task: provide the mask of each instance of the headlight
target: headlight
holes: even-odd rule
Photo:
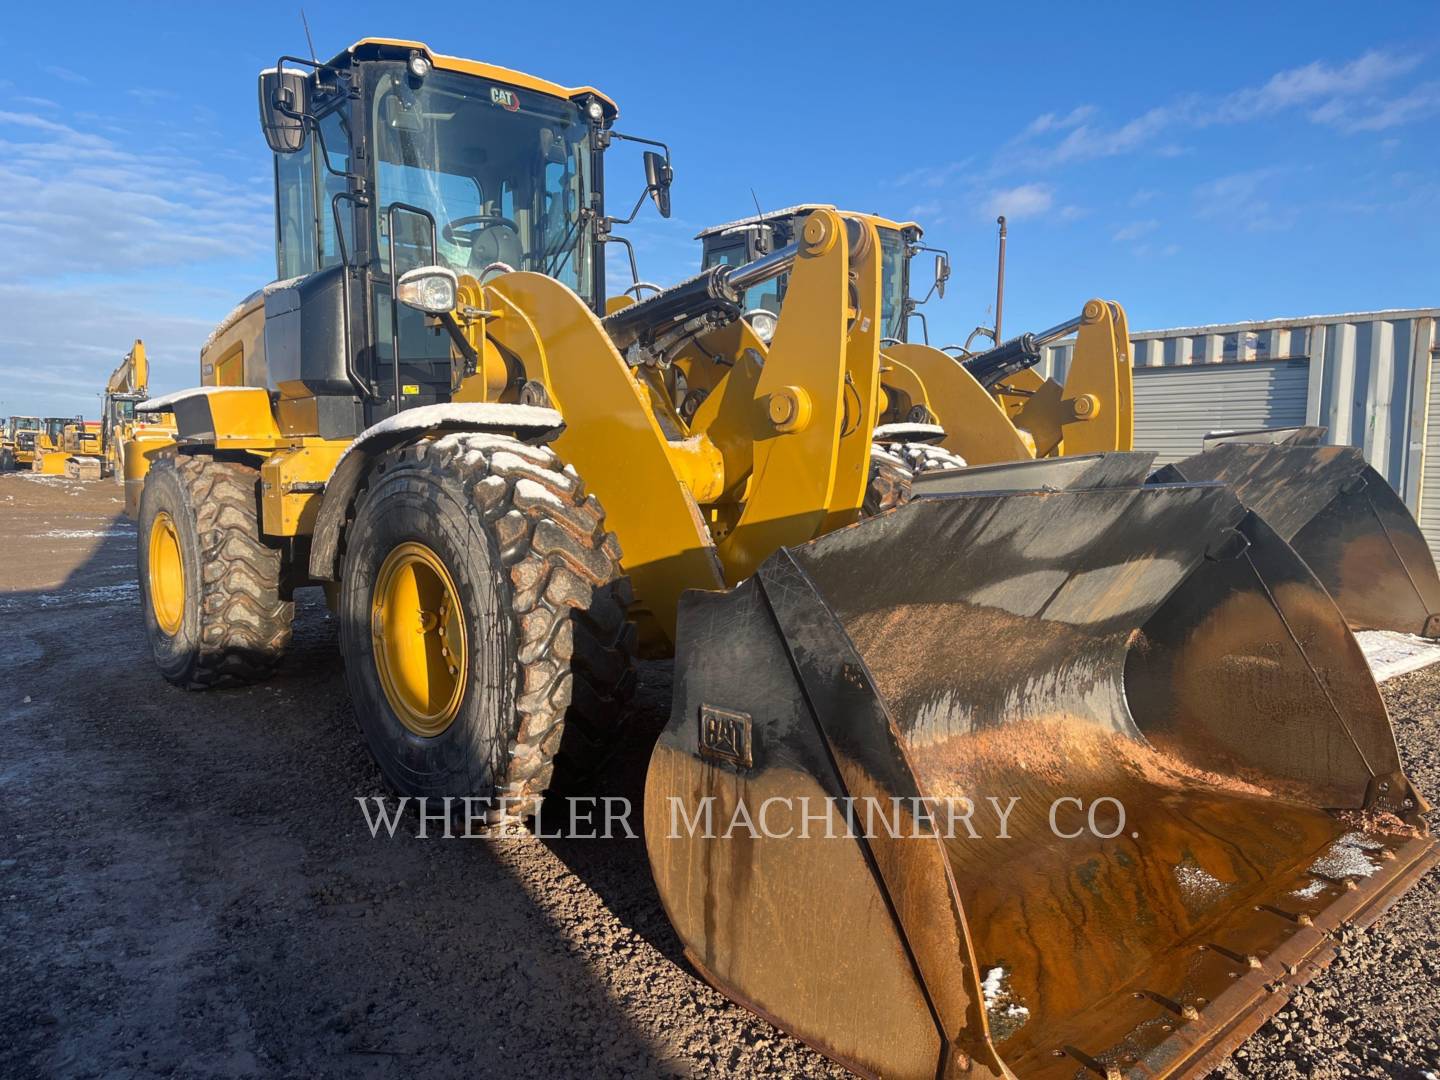
[[[777,316],[766,308],[757,308],[746,312],[744,317],[750,324],[752,329],[758,338],[767,345],[771,342],[778,322]]]
[[[587,106],[587,112],[589,117],[596,122],[603,120],[604,116],[604,110],[602,104],[597,100],[592,99]]]
[[[427,76],[431,69],[430,61],[423,54],[415,53],[410,57],[408,66],[412,76],[418,80],[422,80]]]
[[[412,269],[401,276],[396,286],[396,297],[401,303],[429,314],[438,315],[453,311],[457,303],[458,281],[456,274],[448,268],[440,266],[426,266]]]

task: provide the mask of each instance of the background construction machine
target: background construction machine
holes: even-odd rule
[[[49,475],[65,475],[75,479],[99,479],[102,475],[100,454],[101,446],[101,424],[97,421],[88,421],[81,417],[47,419],[31,465],[32,471]]]
[[[153,458],[173,442],[175,431],[173,418],[167,414],[140,415],[148,399],[148,359],[143,341],[137,339],[107,381],[102,403],[100,455],[103,475],[121,478],[124,485],[126,511],[133,517],[137,512],[145,475]]]
[[[35,459],[38,441],[43,428],[41,418],[34,416],[12,416],[7,419],[0,443],[0,472],[18,468],[29,469]]]
[[[32,471],[48,474],[64,474],[68,455],[62,450],[64,427],[78,419],[73,417],[45,417],[36,445],[36,456],[32,464]]]
[[[276,157],[279,278],[224,321],[201,354],[203,386],[148,403],[175,413],[175,442],[150,466],[139,507],[139,589],[155,661],[171,682],[199,688],[260,677],[276,665],[289,634],[294,586],[318,581],[335,607],[354,713],[385,776],[402,793],[528,799],[544,792],[557,765],[593,762],[631,683],[631,648],[677,653],[675,708],[652,761],[646,792],[646,838],[660,895],[694,965],[726,992],[860,1072],[896,1076],[1054,1074],[1143,1063],[1152,1075],[1201,1067],[1281,1002],[1272,985],[1305,978],[1332,945],[1323,930],[1371,917],[1435,858],[1373,681],[1340,614],[1293,551],[1220,484],[1145,485],[1146,457],[1102,455],[1061,484],[1054,461],[1007,467],[1006,491],[937,491],[862,521],[873,434],[897,403],[882,381],[882,239],[872,219],[818,207],[790,243],[740,266],[718,266],[636,303],[605,303],[603,176],[617,108],[602,94],[432,52],[416,42],[365,39],[324,65],[286,58],[260,77],[261,122]],[[848,798],[1023,796],[1012,840],[953,844],[917,816],[906,840],[842,830],[833,840],[700,838],[666,828],[669,812],[813,795],[843,820]],[[1139,814],[1129,829],[1067,843],[1044,829],[1046,804],[1064,790],[1089,806],[1111,791]],[[747,292],[785,273],[789,281],[768,343],[743,319]],[[1022,1025],[987,1014],[983,965],[1004,965]],[[646,152],[646,192],[668,213],[669,155]],[[918,374],[911,402],[936,399]]]

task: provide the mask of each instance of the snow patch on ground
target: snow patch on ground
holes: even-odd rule
[[[119,583],[74,590],[64,590],[52,593],[43,593],[36,595],[0,596],[0,612],[15,611],[37,607],[42,608],[51,608],[69,605],[86,605],[130,601],[138,598],[138,582],[128,581]]]
[[[133,528],[116,527],[107,529],[73,530],[56,529],[40,534],[43,538],[70,539],[128,537],[134,536],[135,532]]]
[[[1354,634],[1378,683],[1426,667],[1440,660],[1440,643],[1414,635],[1390,631],[1368,630]]]

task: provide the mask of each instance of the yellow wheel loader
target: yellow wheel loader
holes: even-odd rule
[[[1033,458],[1133,449],[1133,401],[1127,319],[1118,303],[1089,300],[1080,316],[1038,333],[1026,333],[976,354],[967,346],[945,346],[975,379],[941,380],[933,371],[939,361],[929,344],[909,344],[909,327],[931,295],[942,295],[949,275],[948,254],[922,245],[919,225],[872,218],[884,239],[884,302],[886,391],[903,402],[911,373],[924,373],[927,387],[948,385],[949,393],[929,403],[939,410],[929,415],[946,430],[939,452],[948,451],[974,465]],[[1322,446],[1323,427],[1227,433],[1206,441],[1201,452],[1154,475],[1154,481],[1207,480],[1229,483],[1245,504],[1260,513],[1306,560],[1354,629],[1384,629],[1440,638],[1440,573],[1413,514],[1356,447]],[[702,265],[725,264],[785,240],[812,207],[800,205],[701,231]],[[873,505],[889,506],[908,497],[910,478],[927,468],[954,467],[922,444],[877,446]],[[1035,373],[1045,345],[1073,334],[1076,340],[1064,384]],[[749,298],[748,318],[764,327],[787,284],[783,277]],[[910,296],[911,262],[922,251],[936,255],[934,284],[922,300]],[[1003,418],[976,398],[982,389],[993,397]],[[936,437],[916,427],[911,438]],[[978,327],[973,338],[993,331]]]
[[[31,469],[37,454],[37,448],[43,429],[41,418],[33,416],[10,416],[7,421],[0,444],[0,472],[16,469]]]
[[[882,383],[882,237],[870,218],[815,208],[791,243],[630,302],[605,302],[604,152],[621,136],[609,98],[400,41],[366,39],[323,65],[286,57],[260,77],[261,124],[276,155],[278,277],[222,323],[200,354],[204,386],[147,402],[175,415],[175,441],[148,469],[138,512],[140,595],[153,656],[172,683],[199,688],[261,677],[276,665],[289,634],[294,586],[321,582],[338,615],[348,685],[364,737],[392,786],[409,794],[528,798],[545,792],[558,765],[582,769],[600,753],[629,687],[631,647],[675,656],[675,705],[650,764],[644,838],[661,899],[695,968],[727,994],[861,1074],[900,1077],[1195,1073],[1234,1045],[1333,953],[1332,930],[1372,919],[1436,859],[1374,682],[1340,613],[1295,552],[1219,483],[1145,484],[1145,456],[1105,454],[950,471],[908,503],[862,519],[874,432],[896,403]],[[767,342],[744,317],[746,293],[786,273],[788,286]],[[663,148],[646,151],[646,191],[668,216],[671,164]],[[992,797],[1009,810],[1002,836],[950,827]]]

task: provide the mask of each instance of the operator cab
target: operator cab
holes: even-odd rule
[[[880,238],[882,254],[882,339],[908,341],[908,323],[929,296],[917,301],[910,297],[910,261],[919,251],[936,251],[936,278],[931,291],[943,296],[944,283],[949,277],[948,254],[921,244],[923,230],[914,222],[898,223],[872,216]],[[697,235],[702,244],[702,270],[717,265],[742,265],[795,241],[806,217],[823,204],[802,204],[708,228]],[[764,341],[772,333],[788,284],[788,273],[749,290],[745,298],[747,317]]]
[[[604,309],[604,246],[613,220],[604,217],[602,152],[614,137],[615,104],[591,87],[569,88],[491,65],[436,54],[417,42],[366,39],[324,64],[286,56],[260,78],[261,123],[275,156],[277,282],[265,290],[264,358],[267,380],[283,399],[316,397],[321,435],[345,436],[403,408],[448,401],[474,367],[473,353],[466,360],[450,311],[460,289],[515,270],[543,274],[568,286],[599,315]],[[645,191],[668,209],[669,151]]]

